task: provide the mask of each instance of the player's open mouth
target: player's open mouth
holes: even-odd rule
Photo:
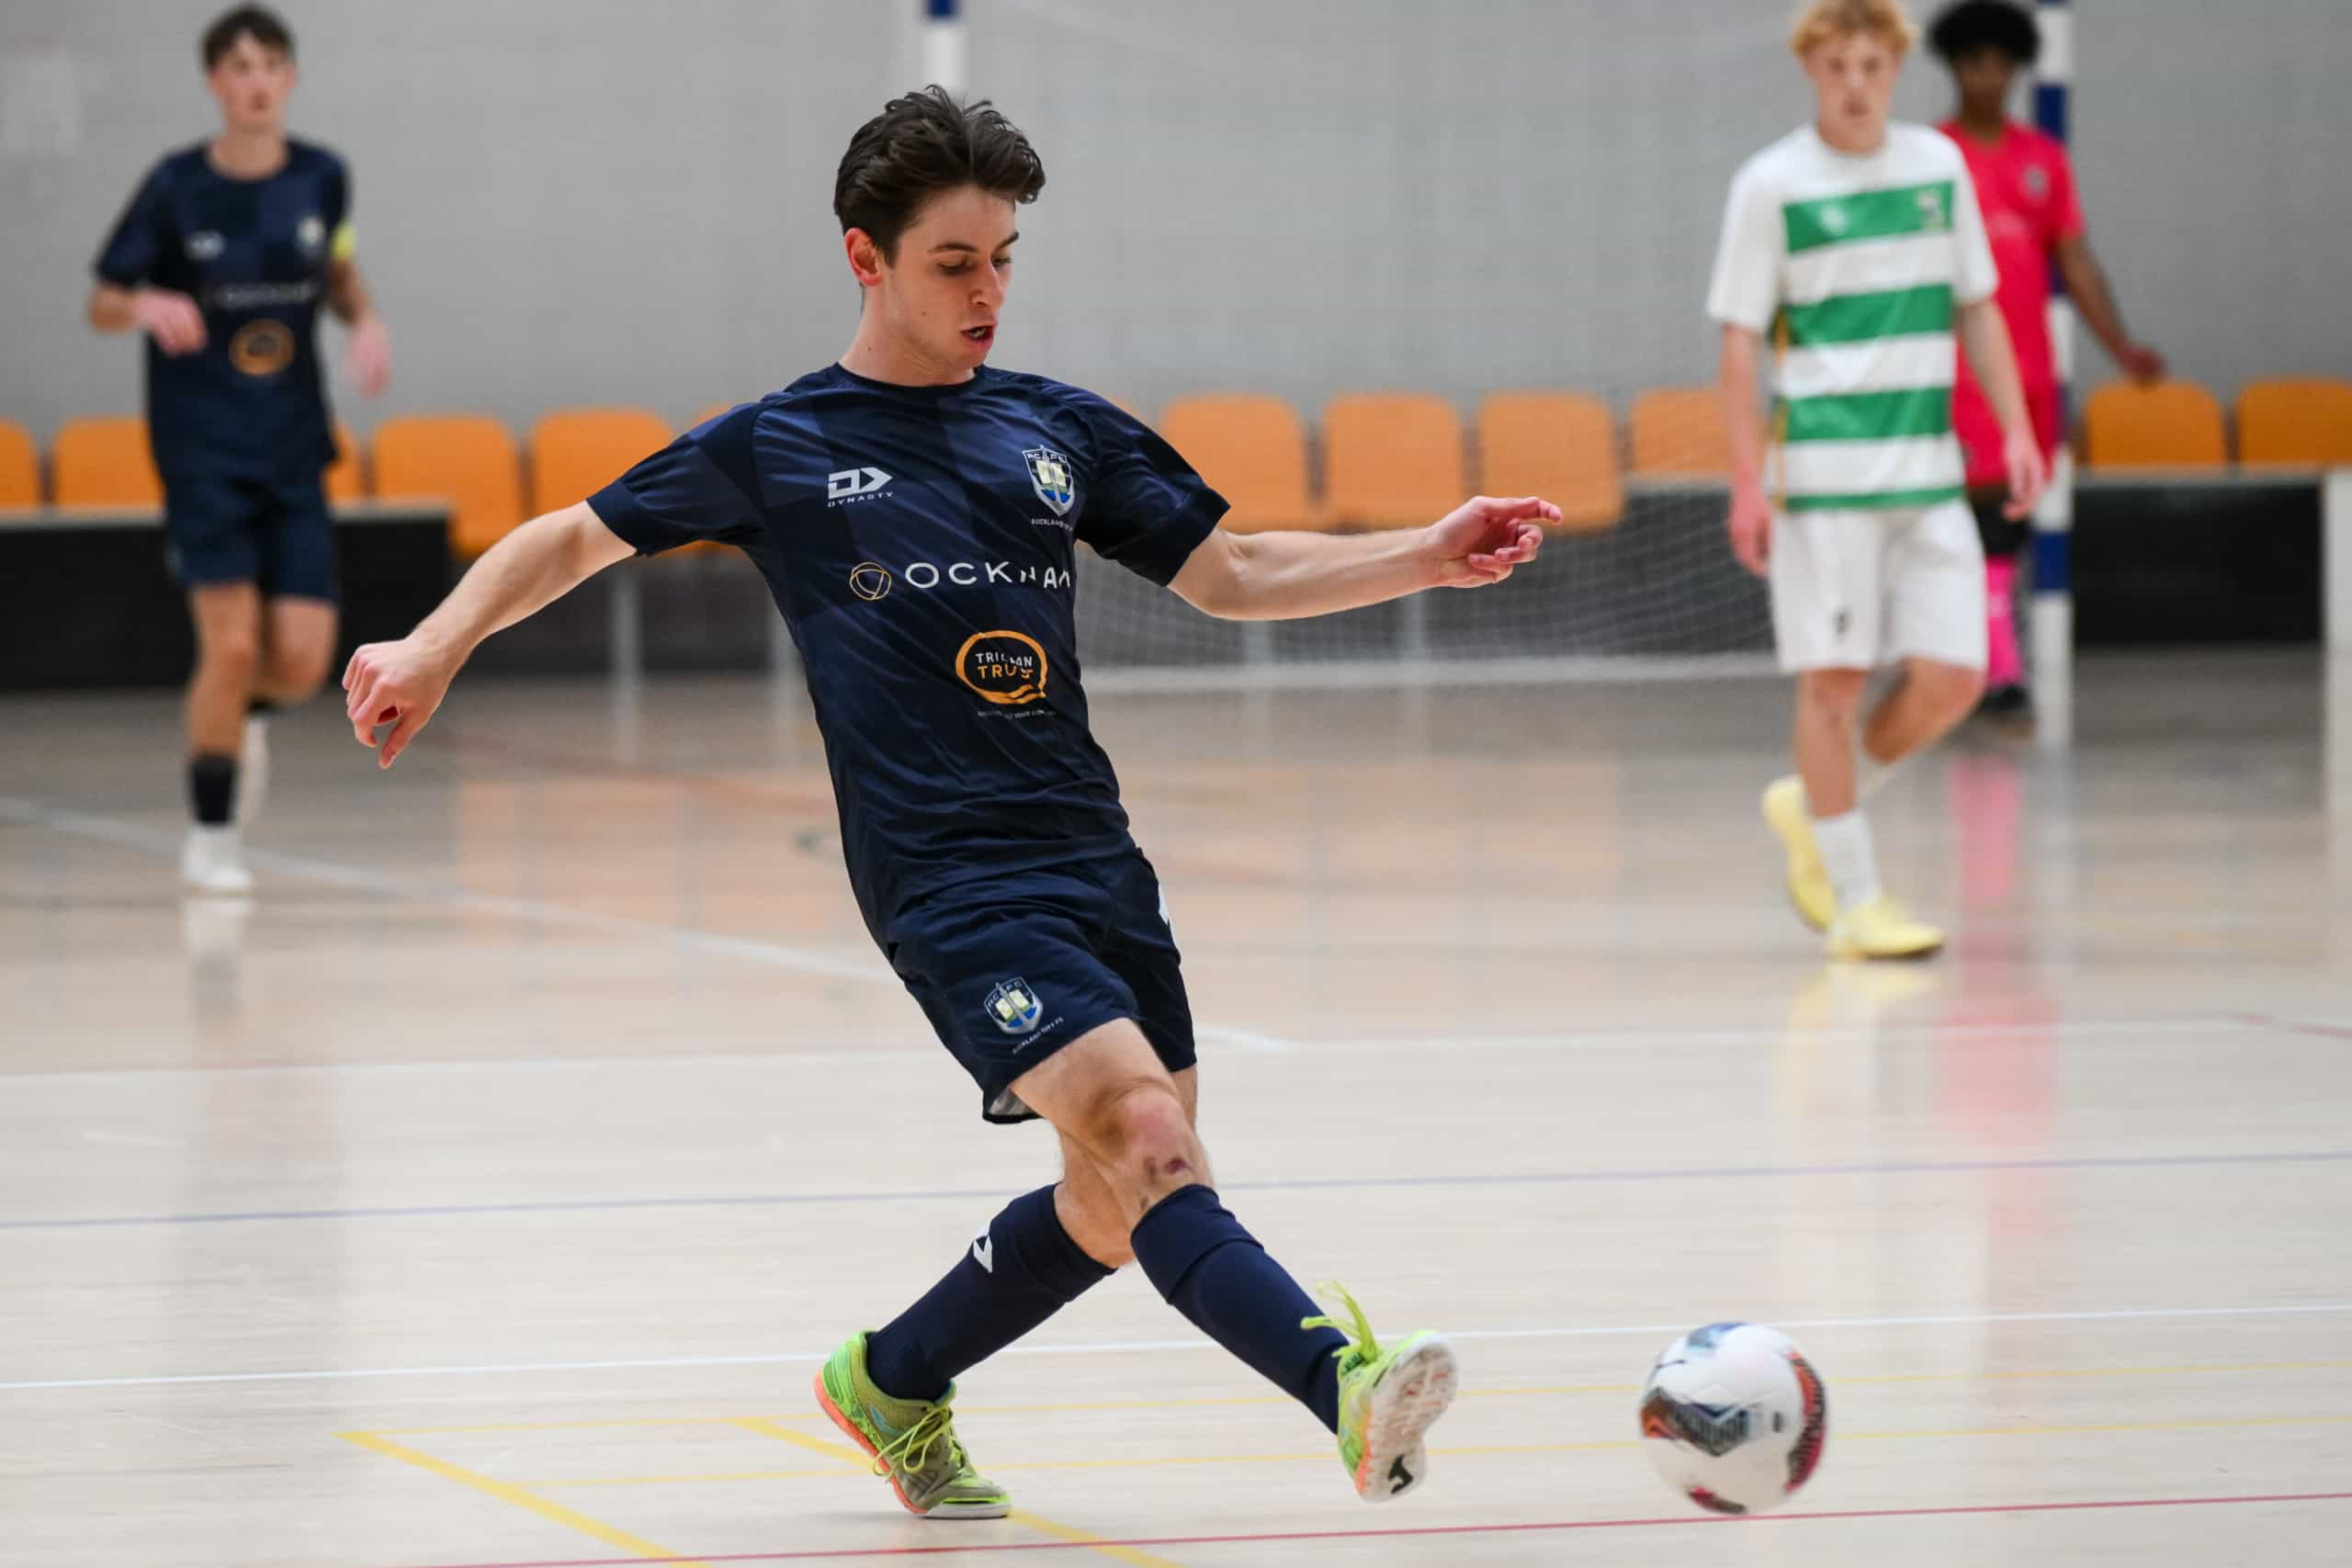
[[[971,342],[984,346],[991,344],[996,326],[991,323],[980,326],[966,329],[963,334]]]

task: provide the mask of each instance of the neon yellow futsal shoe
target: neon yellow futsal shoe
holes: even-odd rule
[[[1783,844],[1787,854],[1787,891],[1790,902],[1804,923],[1815,931],[1826,931],[1836,913],[1835,892],[1814,840],[1809,808],[1802,780],[1793,774],[1774,781],[1762,794],[1762,810],[1766,821]]]
[[[1338,1445],[1341,1461],[1362,1499],[1382,1503],[1403,1495],[1425,1480],[1430,1463],[1423,1441],[1426,1431],[1449,1408],[1458,1387],[1458,1370],[1453,1351],[1442,1338],[1425,1332],[1414,1334],[1391,1350],[1383,1351],[1355,1299],[1335,1284],[1322,1289],[1343,1303],[1351,1321],[1345,1325],[1329,1316],[1303,1319],[1302,1328],[1334,1327],[1351,1336],[1353,1342],[1339,1350]]]
[[[1894,900],[1883,895],[1850,910],[1841,912],[1830,929],[1827,941],[1829,956],[1839,961],[1923,959],[1941,949],[1946,938],[1941,931],[1913,919]]]
[[[866,1335],[859,1332],[836,1350],[816,1375],[815,1396],[829,1417],[872,1458],[874,1472],[888,1480],[904,1507],[922,1517],[990,1519],[1005,1517],[1012,1507],[1009,1493],[975,1472],[966,1450],[954,1432],[949,1406],[954,1390],[937,1403],[898,1399],[881,1391],[866,1374]]]

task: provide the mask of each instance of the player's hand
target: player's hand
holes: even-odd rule
[[[356,651],[345,671],[342,683],[347,694],[346,709],[357,742],[378,750],[379,768],[387,768],[403,751],[442,703],[458,663],[413,636],[397,642],[364,645]],[[378,731],[384,726],[392,727],[379,743]]]
[[[1465,588],[1487,586],[1505,581],[1516,567],[1533,561],[1542,546],[1542,524],[1561,521],[1559,508],[1538,497],[1495,498],[1481,496],[1471,499],[1426,530],[1426,545],[1439,585]]]
[[[1769,572],[1773,519],[1771,505],[1760,487],[1735,487],[1726,525],[1735,557],[1752,573],[1761,578]]]
[[[2166,373],[2167,362],[2161,352],[2145,344],[2132,343],[2127,344],[2118,358],[2118,365],[2132,380],[2143,385],[2161,380]]]
[[[169,290],[143,288],[133,292],[132,319],[135,324],[149,334],[167,355],[177,356],[203,350],[208,340],[203,316],[193,299],[186,294]]]
[[[365,397],[375,398],[386,389],[390,378],[391,363],[389,335],[379,318],[371,312],[352,327],[345,355],[345,370]]]
[[[2030,516],[2049,483],[2048,467],[2036,434],[2022,426],[2005,436],[2003,454],[2009,495],[2003,515],[2013,521],[2022,521]]]

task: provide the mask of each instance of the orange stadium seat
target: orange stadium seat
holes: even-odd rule
[[[336,504],[361,499],[366,493],[362,450],[346,425],[338,421],[334,430],[340,456],[324,472],[324,489],[330,503]]]
[[[1459,505],[1468,495],[1462,429],[1455,412],[1444,400],[1426,395],[1359,393],[1334,398],[1324,416],[1327,513],[1336,524],[1375,528],[1416,526],[1431,522]]]
[[[1504,496],[1537,495],[1552,501],[1563,510],[1562,528],[1580,531],[1606,527],[1618,520],[1623,511],[1623,489],[1614,451],[1612,423],[1607,408],[1598,399],[1572,392],[1532,391],[1497,394],[1485,400],[1478,414],[1479,488],[1486,494]]]
[[[1321,519],[1309,490],[1306,440],[1303,425],[1289,403],[1270,395],[1206,394],[1176,400],[1166,408],[1159,433],[1233,504],[1222,525],[1238,533],[1315,528]]]
[[[647,410],[625,408],[582,408],[552,412],[537,422],[530,435],[531,511],[540,515],[579,502],[613,480],[643,457],[669,445],[675,434],[665,421]]]
[[[2332,378],[2295,378],[2256,380],[2243,388],[2236,403],[2239,461],[2245,464],[2352,465],[2352,382]]]
[[[2202,387],[2182,380],[2166,380],[2144,387],[2123,381],[2109,382],[2093,392],[2085,404],[2082,422],[2085,464],[2093,468],[2165,467],[2221,467],[2229,461],[2222,412],[2218,400]]]
[[[1639,394],[1633,403],[1629,417],[1632,472],[1646,476],[1721,476],[1730,468],[1728,444],[1719,394],[1713,387],[1657,389]]]
[[[517,451],[504,425],[490,416],[463,414],[389,418],[378,429],[372,452],[377,494],[383,497],[443,497],[451,503],[449,543],[458,555],[469,559],[483,552],[524,521],[521,468]]]
[[[55,502],[61,505],[109,506],[149,508],[161,506],[164,491],[152,458],[144,419],[137,416],[94,416],[66,420],[58,432],[51,447]]]
[[[40,503],[39,451],[28,430],[13,421],[0,420],[0,507],[29,507]]]

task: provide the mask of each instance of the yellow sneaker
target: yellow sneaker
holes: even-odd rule
[[[1836,914],[1836,894],[1813,837],[1810,814],[1802,779],[1792,774],[1775,781],[1762,794],[1762,810],[1765,820],[1781,841],[1787,852],[1787,892],[1791,904],[1806,925],[1817,932],[1827,931]]]
[[[1941,949],[1945,940],[1942,931],[1915,919],[1894,900],[1883,895],[1854,908],[1840,912],[1827,932],[1828,956],[1838,960],[1901,960],[1927,958]]]

